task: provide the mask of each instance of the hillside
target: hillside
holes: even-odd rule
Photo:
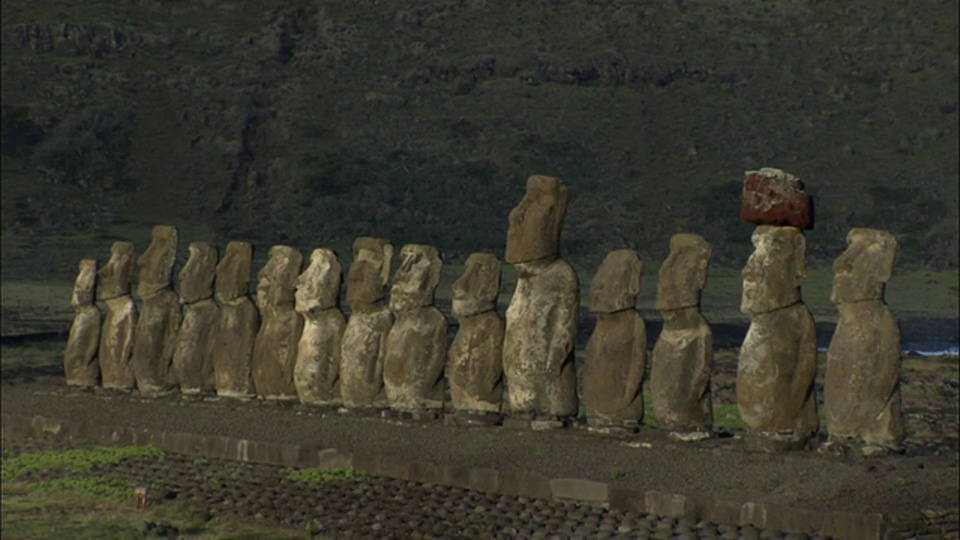
[[[341,1],[118,1],[8,0],[2,9],[2,224],[4,236],[65,234],[119,224],[171,223],[211,228],[218,239],[333,247],[345,255],[354,236],[371,235],[438,246],[454,261],[477,249],[502,252],[508,211],[520,198],[529,173],[561,176],[571,194],[562,240],[567,258],[593,267],[608,250],[630,246],[654,261],[665,254],[670,233],[699,233],[713,243],[716,263],[737,268],[748,254],[750,227],[737,220],[743,171],[773,165],[799,176],[817,199],[817,225],[807,238],[812,261],[832,261],[842,250],[850,226],[880,227],[899,234],[902,267],[953,268],[958,267],[958,2],[827,1],[705,2],[424,0],[416,2]]]

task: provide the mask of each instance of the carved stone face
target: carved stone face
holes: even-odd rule
[[[556,258],[558,254],[560,229],[567,203],[567,191],[556,178],[544,176],[531,176],[527,182],[527,191],[520,203],[510,212],[505,259],[510,264],[520,263],[549,258]]]
[[[642,271],[643,266],[634,250],[616,250],[609,253],[601,264],[591,283],[590,290],[590,310],[597,313],[611,313],[634,308],[636,304],[636,298],[641,289]]]
[[[670,243],[670,252],[659,269],[657,286],[656,309],[663,311],[679,309],[696,306],[700,304],[700,292],[706,285],[709,262],[711,255],[711,247],[702,237],[690,234],[677,234],[672,237]]]
[[[261,307],[294,304],[294,284],[302,266],[302,256],[298,250],[289,246],[281,245],[274,245],[268,253],[268,261],[258,274],[257,295],[257,305]]]
[[[495,255],[487,253],[473,253],[468,258],[465,264],[464,272],[454,284],[452,290],[452,310],[455,317],[466,317],[494,310],[499,292],[501,275],[501,267],[500,262]]]
[[[114,242],[111,248],[111,256],[107,263],[98,273],[100,280],[99,294],[102,300],[107,300],[130,294],[130,284],[132,279],[135,256],[135,249],[133,244],[129,242]]]
[[[188,247],[188,258],[178,276],[180,288],[180,302],[185,303],[193,303],[213,296],[213,285],[215,276],[217,260],[217,252],[215,248],[206,242],[193,242]]]
[[[92,259],[83,259],[79,264],[77,277],[74,285],[71,303],[74,307],[93,305],[95,297],[97,276],[97,267],[96,260]]]
[[[159,291],[170,287],[172,283],[172,272],[176,256],[178,241],[177,229],[171,226],[158,225],[152,228],[151,242],[147,249],[137,260],[140,270],[137,293],[142,299]]]
[[[805,278],[805,240],[800,230],[792,227],[758,226],[751,237],[755,248],[742,272],[743,288],[741,311],[746,314],[762,314],[792,305],[800,301],[800,288]]]
[[[228,302],[248,295],[252,266],[252,246],[245,242],[231,242],[226,245],[223,257],[216,268],[216,277],[215,286],[217,299],[221,302]]]
[[[420,307],[432,305],[434,301],[434,292],[440,280],[442,263],[436,248],[424,245],[408,244],[401,249],[401,264],[394,276],[390,299],[390,309],[396,311],[412,310]]]
[[[353,248],[353,261],[350,266],[347,282],[347,302],[352,309],[356,309],[375,304],[384,298],[384,287],[388,281],[393,248],[386,240],[367,237],[362,237],[355,240]]]
[[[310,313],[327,309],[334,308],[338,305],[342,273],[341,266],[332,250],[320,248],[312,251],[308,267],[297,278],[295,282],[295,309],[301,313]]]
[[[897,239],[891,234],[882,230],[862,228],[854,228],[847,235],[848,248],[833,264],[834,274],[831,301],[838,303],[849,303],[861,301],[883,299],[885,284],[891,277],[894,262],[898,248]]]

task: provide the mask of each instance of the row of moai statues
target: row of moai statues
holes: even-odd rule
[[[155,226],[149,249],[138,259],[140,312],[129,294],[135,256],[131,243],[115,242],[109,262],[99,271],[99,293],[108,310],[102,325],[95,301],[96,262],[82,260],[72,300],[77,312],[64,359],[68,384],[161,393],[177,390],[184,394],[287,400],[352,409],[379,408],[440,415],[446,382],[456,414],[470,418],[497,417],[507,411],[509,421],[561,426],[578,415],[581,394],[588,425],[597,430],[636,429],[644,415],[643,383],[647,367],[646,323],[636,309],[643,266],[634,250],[614,250],[604,259],[590,285],[589,307],[598,319],[587,346],[580,394],[574,352],[579,316],[579,281],[572,267],[559,256],[559,236],[568,193],[555,177],[532,176],[520,204],[510,213],[505,259],[517,269],[518,281],[504,320],[496,312],[502,263],[492,254],[475,253],[467,259],[463,275],[453,284],[452,311],[460,326],[448,347],[446,318],[433,304],[443,265],[436,247],[405,245],[386,300],[393,248],[387,240],[365,237],[355,240],[346,286],[349,319],[340,311],[341,265],[329,249],[314,249],[305,270],[299,250],[275,245],[258,277],[256,303],[248,295],[253,251],[248,243],[229,242],[220,261],[209,243],[192,243],[179,279],[179,299],[171,286],[178,233],[173,227]],[[812,316],[799,297],[805,273],[803,228],[812,226],[812,206],[799,181],[777,169],[747,172],[741,218],[760,224],[752,236],[755,250],[745,267],[742,310],[752,318],[738,364],[737,400],[745,426],[756,437],[792,441],[809,439],[819,428],[813,389],[817,363],[816,339]],[[903,436],[898,387],[900,347],[897,323],[883,301],[884,283],[889,279],[896,250],[896,239],[882,231],[855,228],[848,237],[848,249],[836,262],[833,298],[841,314],[829,351],[825,384],[827,430],[832,440],[893,447]],[[704,438],[712,433],[711,378],[713,355],[711,329],[700,310],[700,293],[706,285],[711,246],[696,234],[676,234],[660,271],[655,304],[665,323],[652,352],[649,386],[658,423],[686,441]]]

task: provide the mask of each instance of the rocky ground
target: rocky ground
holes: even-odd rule
[[[302,530],[309,534],[340,538],[678,538],[732,538],[800,539],[808,536],[683,519],[658,518],[644,513],[618,511],[572,503],[505,496],[450,487],[346,474],[320,475],[273,466],[200,459],[168,454],[162,460],[140,459],[98,466],[84,475],[51,470],[19,480],[34,483],[72,476],[87,476],[100,479],[117,478],[132,486],[154,486],[148,493],[148,505],[180,503],[191,509],[191,517],[201,522],[217,517]],[[3,439],[2,449],[4,460],[42,449],[64,449],[60,443]],[[171,534],[170,525],[147,523],[144,531]]]

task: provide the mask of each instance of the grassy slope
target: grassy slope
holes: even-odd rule
[[[35,146],[4,153],[3,222],[6,233],[84,230],[111,222],[139,224],[167,221],[215,230],[219,240],[235,239],[331,246],[344,253],[355,236],[367,234],[438,245],[456,261],[475,249],[501,250],[507,211],[521,197],[523,177],[532,172],[560,175],[570,188],[571,200],[563,236],[567,256],[582,268],[594,267],[609,249],[633,246],[647,261],[662,258],[672,232],[698,232],[713,243],[718,265],[739,267],[748,249],[750,227],[736,220],[742,171],[772,164],[800,175],[818,199],[818,227],[808,237],[811,260],[827,262],[843,250],[843,237],[850,226],[880,226],[901,235],[902,267],[956,267],[958,181],[956,112],[957,56],[957,4],[927,4],[920,10],[890,2],[746,3],[421,2],[414,6],[338,1],[315,4],[291,0],[266,6],[250,1],[124,5],[92,1],[81,8],[54,0],[4,5],[3,103],[27,109],[47,137],[76,112],[93,107],[130,108],[136,115],[121,181],[103,188],[47,183],[35,171]],[[130,41],[101,57],[68,54],[59,49],[39,54],[17,44],[17,25],[68,23],[119,29]]]

